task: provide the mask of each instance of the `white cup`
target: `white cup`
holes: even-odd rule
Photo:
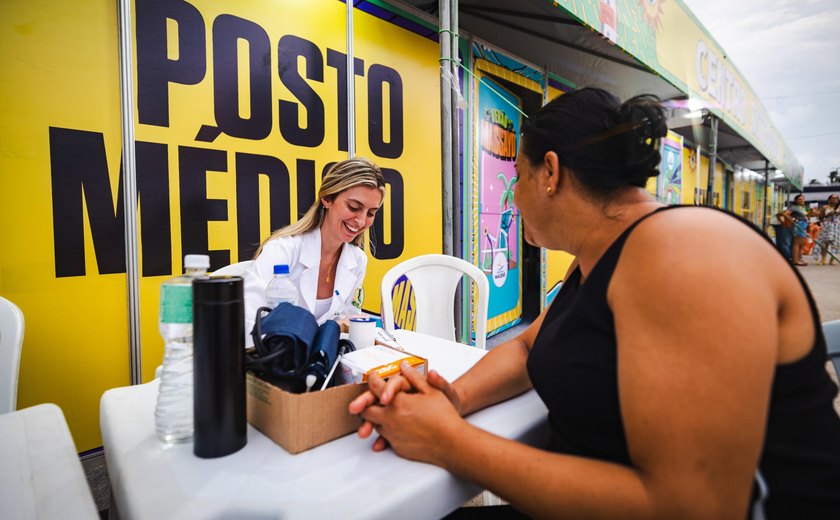
[[[376,332],[376,323],[375,318],[363,317],[350,318],[349,327],[349,340],[352,342],[356,349],[360,349],[372,346],[375,342]]]

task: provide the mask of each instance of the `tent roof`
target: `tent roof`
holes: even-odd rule
[[[595,86],[605,88],[623,99],[644,93],[654,94],[665,100],[684,100],[694,94],[673,75],[664,76],[651,68],[559,5],[546,0],[522,0],[515,2],[504,0],[474,0],[460,3],[458,13],[460,30],[531,63],[579,86]],[[737,122],[717,107],[709,106],[706,112],[719,115],[718,153],[724,161],[754,170],[764,170],[766,158],[772,168],[791,170],[784,173],[794,185],[801,182],[801,167],[781,140],[781,148],[789,153],[767,153],[767,147],[758,145],[756,138],[737,128]],[[709,149],[709,117],[688,122],[683,116],[689,111],[676,105],[671,111],[670,127],[693,143]],[[437,16],[438,1],[409,0],[405,3],[431,15]],[[685,7],[680,5],[701,31],[708,34]]]

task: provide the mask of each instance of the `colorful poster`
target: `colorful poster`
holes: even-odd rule
[[[150,381],[162,359],[163,344],[157,329],[160,282],[181,272],[184,253],[210,254],[212,270],[250,257],[270,231],[297,220],[314,200],[323,171],[348,155],[345,4],[337,0],[227,2],[188,0],[135,0],[133,7],[133,87],[138,198],[140,325],[143,381]],[[112,1],[66,2],[48,1],[0,3],[0,45],[8,58],[0,61],[0,108],[4,114],[0,137],[0,294],[21,306],[27,323],[20,368],[19,408],[52,401],[63,408],[79,451],[100,447],[98,410],[103,391],[130,383],[123,194],[117,4]],[[354,18],[356,153],[379,163],[387,181],[386,199],[370,232],[364,310],[379,313],[381,277],[387,269],[406,258],[441,251],[440,117],[439,86],[439,44],[402,27],[393,13],[386,13],[390,22],[357,8]]]
[[[490,292],[487,330],[491,332],[512,326],[521,318],[521,290],[519,214],[513,203],[513,194],[517,178],[514,163],[517,151],[520,126],[520,114],[514,107],[522,106],[519,98],[485,75],[481,75],[477,90],[478,188],[478,265],[488,277]]]
[[[680,204],[682,200],[682,159],[683,137],[676,133],[669,130],[667,136],[661,140],[661,154],[660,173],[659,177],[660,183],[660,188],[658,194],[662,202],[669,205]]]

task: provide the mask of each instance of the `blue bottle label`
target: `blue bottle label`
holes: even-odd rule
[[[192,323],[192,286],[188,284],[186,285],[164,285],[161,287],[160,308],[160,321],[163,323]]]

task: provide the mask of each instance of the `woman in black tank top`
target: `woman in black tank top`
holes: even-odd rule
[[[492,350],[473,369],[450,385],[433,371],[426,379],[411,371],[386,383],[372,376],[369,391],[349,405],[350,412],[363,414],[362,438],[377,430],[376,451],[390,446],[401,456],[438,465],[491,490],[509,502],[514,508],[471,510],[469,516],[485,513],[566,518],[765,518],[840,519],[840,421],[831,403],[838,391],[826,372],[826,348],[816,307],[802,279],[755,228],[721,211],[695,207],[662,208],[644,189],[648,178],[657,174],[659,139],[666,134],[665,112],[654,97],[640,96],[623,103],[601,89],[583,89],[560,96],[531,116],[523,126],[515,199],[523,218],[525,238],[534,245],[573,253],[576,258],[554,303],[519,337]],[[533,388],[547,405],[552,438],[542,451],[480,431],[460,417]]]

